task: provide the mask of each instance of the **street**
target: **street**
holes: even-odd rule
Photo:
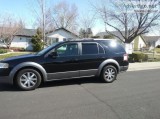
[[[0,119],[160,119],[160,69],[156,69],[154,70],[132,71],[119,74],[116,81],[110,84],[104,83],[94,78],[77,79],[61,81],[56,81],[43,84],[41,87],[33,91],[21,91],[9,85],[0,84]]]

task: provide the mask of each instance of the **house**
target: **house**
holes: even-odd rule
[[[33,37],[36,33],[36,29],[21,29],[19,30],[14,34],[13,39],[10,46],[12,48],[24,48],[26,50],[33,50],[32,43],[31,44],[32,35]],[[62,28],[58,28],[60,29],[57,29],[47,34],[46,35],[48,44],[53,44],[51,43],[57,42],[69,40],[74,39],[79,39],[79,37],[75,34],[66,29]],[[0,46],[4,46],[2,47],[7,46],[5,45],[3,40],[0,40]]]
[[[160,36],[143,36],[143,37],[147,43],[147,47],[148,46],[150,50],[158,46],[159,44],[160,46]]]
[[[140,35],[141,36],[137,36],[130,44],[126,44],[126,49],[127,53],[131,54],[133,51],[137,51],[142,49],[143,48],[147,46],[147,44],[144,38]],[[103,38],[110,35],[106,32],[101,32],[96,35],[97,36],[101,37],[99,38]],[[120,38],[121,39],[123,39],[121,35],[118,31],[112,31],[112,34],[114,34]],[[120,40],[116,37],[113,37],[118,40]],[[122,31],[122,34],[124,34],[124,31]]]
[[[78,35],[75,34],[68,30],[64,28],[60,28],[58,29],[57,29],[51,32],[46,35],[48,44],[51,44],[55,42],[59,42],[69,40],[75,39],[79,39]]]
[[[0,48],[6,48],[7,47],[3,40],[3,39],[0,38]]]
[[[33,37],[36,33],[36,29],[22,29],[17,32],[15,34],[11,43],[10,47],[13,48],[24,48],[26,50],[33,50],[32,43],[31,44],[32,35]]]

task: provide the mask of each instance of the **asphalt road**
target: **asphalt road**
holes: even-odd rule
[[[106,84],[101,82],[97,79],[92,78],[88,79],[80,79],[61,81],[57,81],[45,84],[41,87],[33,91],[23,92],[25,91],[19,91],[15,88],[9,85],[0,84],[0,119],[160,119],[160,69],[155,70],[151,70],[130,72],[123,73],[118,76],[118,80],[110,84]]]

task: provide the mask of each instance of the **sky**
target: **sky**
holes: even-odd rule
[[[35,18],[36,18],[34,13],[33,12],[33,8],[36,8],[37,4],[37,0],[0,0],[0,17],[7,14],[13,14],[15,18],[24,20],[27,28],[34,28],[33,25],[34,27]],[[49,6],[52,5],[54,5],[61,1],[65,1],[70,4],[74,4],[76,5],[78,9],[79,15],[85,15],[85,13],[92,12],[93,12],[93,9],[89,6],[91,5],[90,2],[99,1],[97,0],[45,0],[48,2]],[[94,35],[95,35],[99,32],[101,32],[105,31],[105,29],[104,25],[102,21],[98,20],[95,25],[92,29]],[[153,35],[157,34],[158,33],[154,31],[152,34]]]
[[[13,14],[15,15],[13,16],[19,19],[25,20],[26,26],[28,28],[33,28],[33,24],[35,20],[34,17],[35,19],[35,14],[33,14],[32,7],[38,6],[37,5],[36,0],[0,0],[0,15]],[[89,11],[92,11],[90,7],[88,6],[90,5],[89,0],[64,0],[68,3],[71,4],[75,4],[78,8],[79,15],[80,13],[84,14]],[[101,31],[104,31],[104,27],[103,24],[98,21],[97,24],[96,23],[93,29],[92,29],[94,33],[95,34]],[[49,4],[50,5],[55,4],[63,0],[47,0]]]

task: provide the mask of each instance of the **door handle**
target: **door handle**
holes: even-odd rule
[[[71,62],[78,62],[78,59],[76,57],[75,59],[71,59]]]
[[[100,57],[103,59],[105,59],[105,57]]]

